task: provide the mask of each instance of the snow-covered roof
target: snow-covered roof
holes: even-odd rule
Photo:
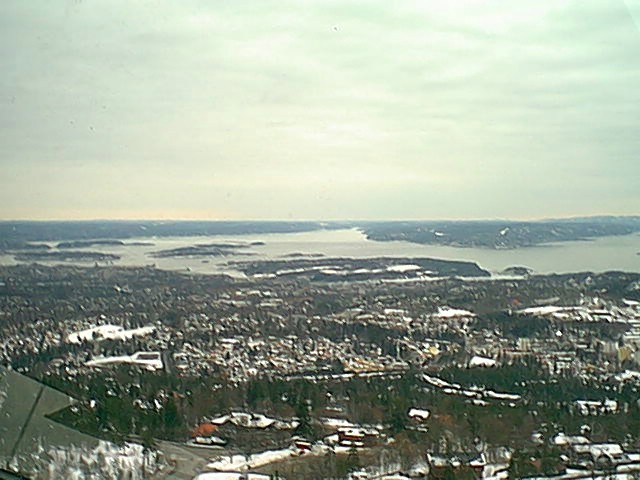
[[[221,425],[228,422],[238,426],[249,428],[257,428],[262,429],[272,426],[279,429],[295,429],[299,424],[297,420],[284,421],[273,418],[271,418],[261,414],[240,412],[231,412],[230,414],[217,417],[211,420],[210,423]]]
[[[576,453],[590,453],[594,459],[603,456],[612,458],[613,457],[622,456],[624,452],[620,444],[613,443],[603,443],[599,444],[588,444],[574,445],[573,448]]]
[[[494,367],[497,365],[497,361],[493,359],[485,357],[477,356],[473,356],[469,362],[468,367]]]
[[[411,417],[416,417],[420,418],[424,420],[428,419],[430,415],[430,411],[428,410],[416,408],[411,408],[408,412],[408,416]]]
[[[462,317],[472,317],[476,315],[472,312],[467,310],[459,309],[452,308],[447,306],[443,306],[438,308],[438,312],[432,315],[435,318],[446,319]]]
[[[549,315],[567,310],[566,307],[555,306],[547,306],[531,307],[520,310],[520,313],[528,314],[533,315],[541,315],[539,316]]]
[[[568,436],[563,433],[559,433],[554,437],[553,437],[552,441],[555,445],[562,446],[578,445],[589,444],[590,442],[586,437],[582,436]]]

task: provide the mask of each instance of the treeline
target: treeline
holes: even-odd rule
[[[319,419],[326,416],[333,416],[364,424],[382,424],[389,435],[401,435],[431,451],[457,451],[471,448],[479,440],[487,444],[531,448],[530,435],[544,425],[554,425],[548,435],[559,432],[576,433],[584,423],[590,425],[595,436],[602,440],[638,440],[640,429],[640,410],[638,404],[638,386],[630,385],[615,389],[611,385],[590,383],[577,378],[550,379],[534,361],[493,369],[444,368],[438,375],[456,384],[484,386],[498,391],[522,394],[523,400],[512,405],[507,402],[490,401],[487,406],[473,405],[468,398],[445,394],[424,382],[421,371],[412,370],[396,377],[376,377],[323,381],[258,378],[239,385],[229,385],[220,377],[184,377],[161,372],[151,373],[124,366],[114,370],[97,372],[79,381],[70,382],[62,375],[46,377],[47,383],[82,400],[80,404],[58,413],[57,419],[88,433],[118,440],[132,436],[178,440],[186,440],[195,426],[206,419],[235,410],[261,413],[285,419],[295,417],[301,422],[296,433],[315,441],[327,433]],[[621,407],[619,413],[590,417],[581,416],[574,407],[574,401],[579,398],[592,400],[617,399]],[[428,432],[420,432],[406,414],[411,407],[429,409]]]

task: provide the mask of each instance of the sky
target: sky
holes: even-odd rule
[[[523,219],[602,214],[640,214],[640,0],[489,0],[423,1],[328,0],[230,1],[3,0],[0,6],[0,219],[457,219],[500,218]]]

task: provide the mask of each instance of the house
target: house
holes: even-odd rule
[[[295,448],[299,450],[300,453],[305,453],[311,451],[312,447],[312,443],[302,438],[294,438],[293,440],[293,444]]]
[[[338,429],[338,444],[341,446],[359,448],[368,447],[374,445],[380,436],[380,432],[374,428],[344,427]]]
[[[462,476],[466,477],[469,474],[478,479],[483,478],[483,473],[487,464],[486,457],[483,455],[478,456],[477,454],[469,453],[463,453],[450,456],[437,455],[429,453],[427,456],[427,460],[432,478],[443,478],[453,471],[457,477]]]
[[[408,410],[408,415],[411,420],[418,423],[422,423],[426,421],[430,416],[430,411],[424,409],[412,408]]]
[[[610,464],[614,465],[625,462],[626,456],[620,444],[612,443],[602,443],[598,444],[578,444],[571,446],[578,460],[590,460],[597,464]]]

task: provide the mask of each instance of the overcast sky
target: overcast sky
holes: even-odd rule
[[[489,218],[534,218],[611,213],[640,214],[640,0],[412,1],[241,1],[67,1],[3,0],[0,4],[0,218],[392,219]]]

